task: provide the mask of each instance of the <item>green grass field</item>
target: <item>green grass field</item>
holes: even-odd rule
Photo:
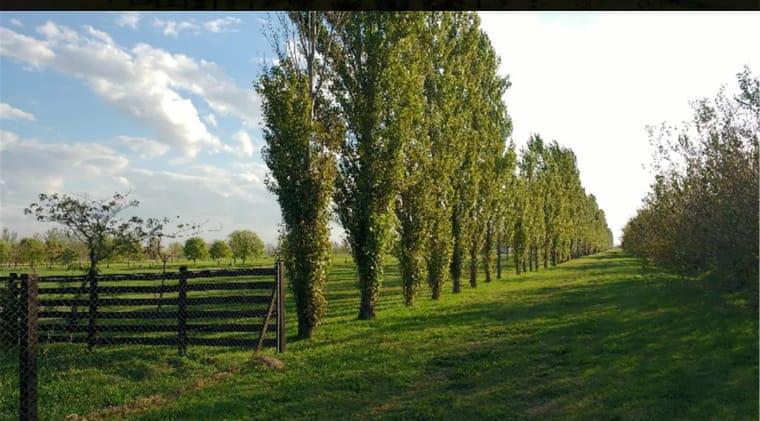
[[[425,288],[415,308],[403,307],[396,264],[388,264],[376,321],[357,321],[358,293],[353,266],[345,257],[335,257],[328,285],[329,312],[315,339],[289,342],[286,354],[263,353],[281,359],[285,368],[273,369],[257,363],[249,350],[189,347],[187,357],[178,357],[171,347],[104,347],[88,354],[84,345],[52,345],[40,359],[40,416],[45,419],[61,419],[71,414],[158,420],[275,418],[368,419],[378,417],[394,419],[512,419],[516,418],[593,419],[758,419],[758,316],[742,297],[717,294],[698,281],[686,282],[658,270],[643,270],[636,260],[613,250],[519,277],[510,272],[502,279],[453,295],[447,292],[439,302],[431,302]],[[1,362],[0,419],[15,418],[15,360],[6,354]],[[289,302],[288,331],[295,334],[293,303]]]

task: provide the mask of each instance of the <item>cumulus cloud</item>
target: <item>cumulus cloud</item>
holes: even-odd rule
[[[257,99],[253,92],[238,87],[217,64],[203,60],[198,60],[182,54],[173,54],[143,43],[127,49],[115,43],[108,34],[86,26],[82,33],[49,21],[36,29],[45,39],[37,39],[20,34],[6,28],[0,28],[0,35],[5,40],[0,45],[0,54],[37,67],[45,66],[85,81],[95,93],[109,103],[133,116],[156,132],[156,138],[186,156],[193,157],[205,149],[214,152],[227,150],[218,137],[209,131],[192,100],[182,95],[188,92],[197,95],[217,114],[235,116],[248,125],[254,125],[258,118],[259,108]]]
[[[247,157],[252,157],[254,152],[253,142],[248,134],[244,130],[240,130],[234,134],[233,137],[237,144],[237,152]]]
[[[240,24],[241,20],[235,17],[228,16],[211,20],[199,22],[194,19],[184,20],[178,20],[154,18],[153,22],[153,26],[159,29],[165,36],[177,37],[184,32],[191,32],[196,35],[206,32],[212,33],[231,32],[237,31],[234,27]]]
[[[158,18],[154,18],[153,25],[161,30],[164,35],[173,37],[177,37],[182,31],[194,29],[196,30],[199,29],[199,26],[193,22],[189,21],[185,21],[165,20]]]
[[[208,124],[213,127],[216,127],[218,124],[216,117],[213,113],[209,113],[204,116],[204,121]]]
[[[23,27],[24,26],[22,22],[17,19],[14,18],[10,20],[10,23],[15,26],[19,27]]]
[[[9,145],[17,142],[19,138],[15,133],[8,131],[0,129],[0,151],[2,151]],[[2,174],[0,171],[0,177]],[[1,165],[0,169],[2,169]]]
[[[0,102],[0,120],[19,120],[34,121],[36,117],[32,114],[14,107],[4,102]]]
[[[3,203],[22,205],[31,200],[40,192],[56,192],[69,185],[76,185],[79,191],[104,192],[102,185],[110,178],[127,168],[128,159],[112,149],[102,145],[90,143],[45,143],[35,139],[22,139],[14,133],[6,132],[2,134],[2,184]],[[4,218],[12,215],[3,209]]]
[[[137,29],[139,22],[142,17],[138,12],[127,12],[119,15],[115,22],[118,26],[123,27],[129,27],[133,29]]]
[[[140,154],[141,157],[146,158],[158,157],[164,155],[168,152],[169,148],[167,145],[152,139],[142,137],[120,136],[119,139],[122,143],[132,150]]]
[[[23,210],[40,192],[64,192],[69,193],[86,192],[95,197],[108,197],[117,191],[129,191],[142,203],[136,213],[143,216],[180,215],[184,220],[201,222],[208,221],[208,226],[221,226],[222,231],[205,234],[211,237],[223,237],[233,230],[245,228],[257,231],[265,241],[276,241],[277,227],[280,222],[279,207],[262,182],[267,168],[260,163],[231,164],[220,167],[208,164],[186,164],[173,171],[138,168],[124,155],[113,149],[99,144],[78,142],[48,143],[35,139],[22,139],[14,133],[0,130],[0,164],[3,170],[0,174],[0,211],[3,216],[3,224],[26,235],[48,228],[23,215]],[[134,143],[135,138],[125,138]]]
[[[24,35],[0,26],[0,39],[4,40],[0,44],[0,55],[21,61],[34,67],[40,67],[50,62],[56,56],[48,46],[46,42]]]
[[[209,21],[203,23],[204,28],[210,32],[215,33],[229,31],[235,31],[230,27],[237,25],[241,23],[241,19],[234,17],[229,16],[220,18]]]

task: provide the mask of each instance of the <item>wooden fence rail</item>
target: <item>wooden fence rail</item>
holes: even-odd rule
[[[188,346],[214,346],[247,347],[257,351],[264,347],[276,347],[277,352],[285,352],[284,264],[279,260],[273,268],[260,268],[190,271],[182,266],[178,272],[84,276],[42,276],[13,274],[0,280],[7,283],[9,298],[4,302],[3,315],[11,302],[18,310],[18,322],[5,320],[3,325],[13,327],[19,343],[20,419],[37,420],[37,380],[36,359],[38,343],[86,343],[89,349],[103,345],[149,345],[176,346],[180,355],[185,355]],[[154,293],[154,297],[124,296]],[[235,337],[215,335],[224,333],[237,333]],[[144,285],[155,281],[161,281],[161,285]],[[251,277],[271,277],[271,279],[251,279]],[[172,334],[156,337],[156,333]],[[213,277],[221,280],[209,282]],[[214,336],[200,337],[206,333]],[[165,281],[177,281],[167,285]],[[46,286],[55,283],[59,286]]]

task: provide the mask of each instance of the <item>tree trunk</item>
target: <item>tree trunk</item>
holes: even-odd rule
[[[528,263],[529,271],[533,272],[533,247],[530,247],[528,253]]]
[[[464,263],[464,248],[462,242],[462,228],[459,221],[459,216],[455,207],[452,213],[452,225],[453,247],[450,269],[453,287],[453,293],[461,293],[461,280]]]
[[[502,277],[502,270],[501,249],[501,240],[500,238],[497,242],[496,253],[496,265],[497,279],[501,279]]]
[[[361,300],[360,309],[358,317],[361,320],[367,320],[375,318],[375,310],[376,300],[373,294],[366,289],[362,289],[361,294]]]
[[[472,246],[470,250],[470,274],[469,278],[470,286],[474,289],[477,285],[477,246]]]

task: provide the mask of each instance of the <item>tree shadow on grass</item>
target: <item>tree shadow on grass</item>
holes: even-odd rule
[[[425,308],[417,314],[411,311],[370,322],[356,323],[352,330],[304,345],[300,355],[293,355],[290,369],[274,375],[254,373],[231,380],[177,407],[149,414],[150,420],[170,416],[223,416],[237,418],[328,418],[455,419],[476,418],[493,419],[533,417],[566,418],[753,418],[759,409],[754,391],[757,383],[757,321],[743,309],[725,309],[719,297],[688,288],[663,288],[669,281],[616,279],[593,285],[575,284],[516,291],[501,290],[492,301],[445,308]]]

